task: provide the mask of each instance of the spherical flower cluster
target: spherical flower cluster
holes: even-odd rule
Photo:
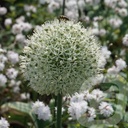
[[[0,122],[0,128],[9,128],[10,124],[8,122],[5,118],[1,117]]]
[[[87,30],[83,27],[82,27],[80,23],[75,23],[71,21],[66,21],[68,22],[55,20],[55,21],[49,23],[45,23],[40,29],[36,30],[32,37],[28,40],[28,44],[29,45],[24,48],[23,55],[19,58],[21,58],[21,68],[23,72],[24,76],[29,82],[30,86],[36,91],[41,94],[48,94],[53,93],[57,95],[58,93],[67,94],[72,94],[75,92],[79,91],[80,88],[83,83],[89,78],[98,74],[100,69],[99,68],[99,62],[101,54],[100,46],[96,38],[92,35],[91,30]]]
[[[50,109],[47,105],[46,107],[43,102],[37,101],[34,103],[33,102],[32,110],[34,113],[38,115],[38,119],[41,119],[45,121],[45,120],[49,120],[51,118],[51,114]]]

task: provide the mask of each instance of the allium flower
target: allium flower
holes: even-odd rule
[[[106,117],[108,117],[113,114],[114,111],[111,105],[112,104],[110,104],[106,102],[101,102],[99,107],[100,113],[101,114]]]
[[[43,102],[37,101],[34,103],[33,104],[32,109],[34,113],[38,115],[38,119],[41,119],[45,121],[45,120],[49,120],[51,116],[50,108],[47,106],[45,106]]]
[[[0,122],[0,128],[9,128],[10,125],[9,125],[8,121],[4,118],[1,117]]]
[[[45,23],[40,29],[36,30],[32,37],[28,40],[28,44],[29,45],[24,48],[23,55],[19,58],[21,58],[21,68],[23,72],[24,76],[29,82],[30,86],[36,91],[41,94],[48,94],[53,93],[57,95],[58,93],[67,94],[73,94],[74,92],[78,92],[83,83],[87,81],[88,79],[89,78],[98,74],[100,70],[99,67],[100,66],[99,61],[101,56],[100,47],[100,46],[97,40],[92,34],[91,30],[87,30],[83,27],[82,27],[80,23],[75,23],[71,21],[66,21],[68,22],[55,20],[56,21],[54,21],[50,23]]]

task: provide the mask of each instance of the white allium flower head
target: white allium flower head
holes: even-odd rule
[[[79,119],[87,110],[88,106],[86,105],[88,105],[86,101],[81,101],[83,102],[71,102],[69,108],[68,107],[68,112],[72,118],[73,119]]]
[[[17,53],[13,51],[8,51],[7,55],[8,59],[12,64],[17,64],[15,63],[19,62],[19,57],[18,53]]]
[[[11,69],[7,69],[6,74],[9,79],[15,79],[17,77],[18,73],[18,71],[13,68],[9,68]]]
[[[127,67],[126,62],[121,58],[117,60],[115,61],[117,62],[115,62],[118,69],[121,70],[122,70]]]
[[[8,26],[12,24],[12,19],[11,18],[7,18],[7,20],[6,18],[4,22],[5,26]]]
[[[112,104],[110,104],[106,102],[101,102],[99,107],[100,113],[101,114],[105,117],[108,117],[113,114],[114,110],[111,105]]]
[[[30,87],[31,87],[36,91],[41,94],[45,94],[50,95],[48,94],[54,93],[56,96],[58,93],[67,94],[73,94],[74,92],[78,92],[83,83],[89,78],[96,75],[100,72],[99,63],[99,61],[101,57],[101,53],[100,46],[97,40],[97,38],[92,35],[92,32],[89,28],[88,30],[83,27],[82,27],[80,23],[75,23],[71,21],[66,21],[68,22],[55,20],[52,22],[46,23],[40,27],[42,28],[37,30],[36,30],[34,34],[30,38],[28,41],[28,46],[25,46],[23,53],[24,54],[20,57],[21,61],[21,67],[24,77],[29,81]]]
[[[10,124],[9,123],[5,118],[1,117],[0,122],[0,128],[9,128]]]
[[[0,86],[4,86],[7,82],[7,79],[5,75],[1,74],[0,75]]]
[[[123,38],[123,42],[122,43],[126,46],[128,46],[128,34],[126,34]]]
[[[41,119],[45,121],[45,120],[49,120],[51,118],[51,114],[50,109],[47,105],[46,107],[45,104],[43,102],[37,101],[34,103],[33,104],[32,109],[33,113],[37,114],[39,120],[40,119]]]
[[[7,13],[7,9],[4,7],[0,7],[0,15],[5,15]]]

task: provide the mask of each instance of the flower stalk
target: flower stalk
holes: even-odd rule
[[[62,110],[62,94],[59,93],[57,96],[57,125],[56,123],[57,127],[57,128],[61,128],[62,126],[61,116]]]

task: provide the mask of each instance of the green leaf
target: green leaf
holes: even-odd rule
[[[19,114],[17,115],[22,115],[23,116],[28,115],[35,125],[35,128],[39,128],[37,122],[36,121],[36,117],[32,112],[32,104],[30,103],[16,102],[9,102],[11,103],[6,103],[1,106],[1,110],[4,111],[8,110],[11,114],[12,112],[14,116],[15,113],[15,115]]]

